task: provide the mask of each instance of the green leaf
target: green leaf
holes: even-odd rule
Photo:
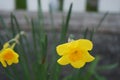
[[[2,16],[0,16],[0,22],[2,26],[3,30],[5,30],[5,34],[6,33],[5,35],[7,36],[8,39],[11,35],[10,36],[10,32],[6,24],[5,23],[5,22]]]
[[[91,76],[93,76],[96,71],[96,68],[99,61],[99,56],[95,57],[95,60],[94,61],[90,63],[90,65],[87,69],[87,71],[84,77],[85,79],[83,80],[90,80]]]
[[[106,17],[107,17],[108,13],[107,11],[102,18],[100,20],[97,26],[96,25],[96,30],[100,27],[101,27],[102,24]]]
[[[95,76],[95,80],[107,80],[105,77],[101,76],[96,73],[93,75]]]
[[[36,66],[36,80],[47,80],[47,66],[44,64],[38,64],[38,66]]]
[[[101,71],[106,70],[111,70],[118,67],[118,63],[113,63],[115,64],[103,65],[98,67],[97,69]]]
[[[8,68],[5,68],[4,71],[2,71],[4,74],[10,78],[10,80],[16,80],[14,79],[18,80],[16,76],[12,74]]]
[[[87,39],[89,29],[87,28],[86,28],[83,34],[83,38],[86,39]]]
[[[62,80],[72,80],[73,75],[69,75],[67,76]]]
[[[95,29],[93,27],[92,30],[90,32],[90,38],[88,38],[92,41],[95,33]]]
[[[67,32],[68,29],[71,16],[72,8],[73,5],[72,2],[69,8],[69,9],[66,20],[65,24],[62,26],[61,33],[60,42],[63,43],[64,42],[66,38]]]

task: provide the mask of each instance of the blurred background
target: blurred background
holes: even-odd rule
[[[115,1],[109,0],[41,0],[42,9],[44,12],[48,12],[50,7],[49,7],[51,4],[52,9],[56,11],[63,11],[61,10],[65,11],[68,10],[70,3],[73,2],[74,4],[73,8],[73,12],[99,12],[99,13],[108,11],[113,13],[117,13],[115,12],[119,13],[120,9],[119,2],[120,4],[120,1],[118,0],[113,0]],[[37,11],[38,5],[37,0],[12,0],[11,1],[7,0],[0,0],[0,10],[9,11],[20,10],[33,11]]]
[[[101,58],[99,65],[106,65],[113,64],[117,64],[119,65],[115,68],[111,70],[102,71],[100,72],[103,76],[107,77],[108,80],[119,80],[120,76],[120,64],[119,66],[120,60],[120,0],[41,0],[41,6],[43,13],[44,18],[45,30],[47,31],[50,44],[54,43],[53,39],[51,36],[52,27],[51,24],[51,16],[50,12],[52,11],[53,17],[53,22],[55,31],[59,34],[62,23],[62,18],[66,18],[66,13],[68,10],[71,2],[73,2],[73,5],[71,17],[69,27],[68,33],[73,34],[74,34],[76,39],[81,38],[83,31],[87,28],[91,29],[90,30],[97,27],[97,30],[95,34],[94,35],[93,42],[94,40],[94,55],[98,54]],[[2,16],[4,18],[5,22],[9,27],[10,23],[10,13],[13,12],[17,18],[19,23],[24,30],[28,32],[30,31],[29,26],[31,26],[26,23],[24,16],[28,16],[30,18],[37,18],[38,5],[38,1],[36,0],[0,0],[0,16]],[[1,22],[0,24],[0,33],[3,33]],[[65,74],[64,71],[63,74]],[[1,75],[0,78],[2,75],[1,73]]]

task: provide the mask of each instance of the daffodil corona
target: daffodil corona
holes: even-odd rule
[[[78,40],[73,40],[67,43],[63,44],[57,46],[56,48],[58,55],[62,56],[61,57],[57,62],[62,65],[65,65],[70,64],[75,68],[80,68],[84,66],[86,62],[90,62],[94,60],[94,57],[90,55],[88,51],[92,50],[93,46],[92,42],[90,40],[84,39],[80,39]]]

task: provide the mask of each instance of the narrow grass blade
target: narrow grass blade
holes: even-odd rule
[[[86,39],[87,38],[89,29],[87,28],[86,28],[83,34],[83,38]]]
[[[95,33],[95,29],[93,27],[91,31],[90,30],[90,35],[89,39],[92,41]]]
[[[13,19],[12,23],[13,21],[15,26],[15,31],[18,33],[20,33],[21,29],[20,30],[20,26],[15,15],[13,14],[11,14],[11,18]]]
[[[11,22],[11,27],[12,37],[14,37],[17,33],[15,29],[14,18],[13,19],[13,15],[12,12],[10,16]]]
[[[95,27],[98,29],[100,27],[107,16],[108,14],[108,12],[106,12],[99,22],[97,26]]]
[[[84,80],[90,80],[91,76],[94,75],[97,65],[99,61],[99,57],[97,56],[95,60],[91,63],[90,67],[88,68],[85,76],[84,75]]]
[[[18,80],[20,79],[16,79],[18,78],[10,72],[8,68],[7,68],[5,69],[4,70],[4,74],[8,76],[10,79],[11,80],[16,80],[14,79]]]
[[[2,16],[0,16],[0,22],[2,26],[3,30],[5,30],[6,34],[5,34],[7,37],[8,38],[11,36],[8,28]],[[8,36],[8,34],[9,34],[9,35]]]
[[[31,25],[32,29],[32,36],[34,49],[33,49],[35,53],[37,53],[38,52],[37,47],[37,46],[36,42],[37,44],[36,39],[36,33],[35,28],[34,21],[35,20],[31,19],[31,23],[32,27]],[[36,58],[38,58],[37,54],[36,54]]]
[[[104,65],[97,68],[97,69],[101,71],[102,69],[102,71],[105,70],[111,70],[118,67],[118,63],[116,63],[114,64]]]
[[[101,76],[96,73],[93,75],[95,76],[94,80],[108,80],[103,76]]]
[[[61,43],[65,41],[68,29],[71,16],[72,8],[73,4],[71,3],[67,16],[65,24],[62,26],[61,35],[60,41]]]

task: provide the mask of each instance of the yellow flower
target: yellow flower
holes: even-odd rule
[[[21,32],[17,34],[14,38],[10,40],[3,45],[3,49],[1,50],[0,51],[0,62],[2,63],[3,67],[7,67],[7,65],[12,65],[14,63],[18,63],[19,61],[18,57],[19,59],[19,55],[13,50],[16,44],[19,43],[19,39],[21,35],[25,35],[25,33],[26,32],[22,31]],[[11,42],[11,46],[10,44]]]
[[[18,63],[19,62],[18,58],[19,56],[12,48],[14,44],[11,46],[10,47],[9,43],[5,43],[2,50],[0,52],[0,62],[2,63],[3,67],[7,67],[7,63],[8,65],[12,65],[14,63]]]
[[[61,57],[57,62],[62,65],[65,65],[70,64],[75,68],[80,68],[84,66],[86,62],[90,62],[94,60],[94,57],[90,55],[88,51],[90,51],[93,47],[93,45],[91,41],[86,39],[78,39],[80,40],[75,40],[64,44],[58,45],[56,48],[58,55],[62,56]]]

